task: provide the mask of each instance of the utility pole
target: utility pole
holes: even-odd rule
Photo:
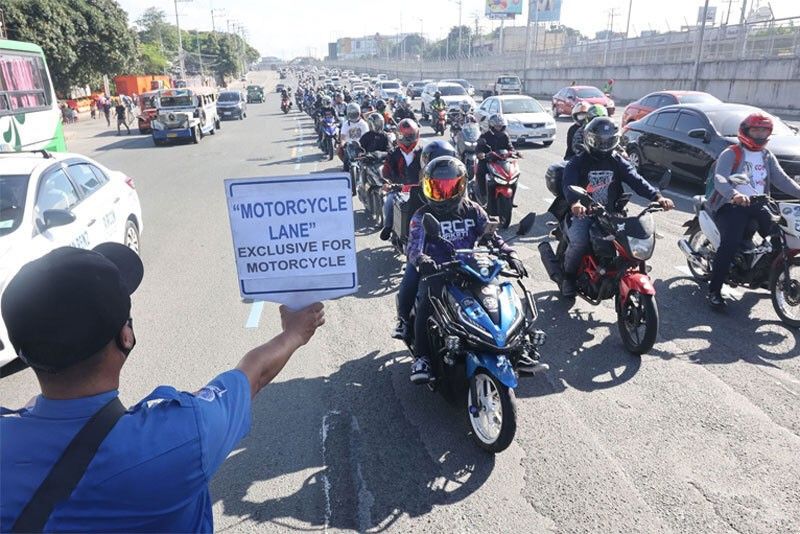
[[[212,27],[212,33],[216,33],[215,21],[216,17],[222,16],[225,14],[225,10],[220,8],[215,9],[213,8],[209,11],[211,11]]]
[[[747,7],[747,0],[742,0],[742,6],[740,18],[740,25],[744,25],[746,21]]]
[[[704,9],[703,9],[701,25],[699,35],[699,39],[695,61],[694,71],[692,85],[692,90],[697,90],[698,86],[699,71],[703,45],[704,34],[706,23],[706,19],[708,11],[709,0],[705,0]]]
[[[180,78],[185,80],[185,64],[182,43],[182,39],[179,21],[178,2],[190,2],[193,0],[174,0],[174,4],[176,23],[177,30],[178,36],[178,48],[180,72]]]
[[[610,47],[611,37],[613,33],[614,19],[617,11],[616,7],[609,10],[609,27],[607,35],[606,46],[604,56],[604,66],[607,65],[607,59]]]
[[[525,51],[523,67],[523,87],[527,79],[527,72],[530,65],[531,45],[531,9],[533,10],[534,18],[534,24],[538,27],[538,0],[530,0],[530,5],[526,19],[526,34]]]
[[[204,85],[204,74],[202,58],[202,52],[200,38],[200,32],[196,30],[196,39],[198,54],[199,64],[201,79],[201,85]]]
[[[627,42],[629,38],[630,25],[632,8],[633,0],[629,0],[629,7],[627,16],[626,31],[625,40],[623,44],[623,64],[627,67]]]
[[[461,66],[462,44],[462,8],[463,0],[458,0],[459,11],[458,28],[458,45],[457,68],[457,77],[461,77]]]

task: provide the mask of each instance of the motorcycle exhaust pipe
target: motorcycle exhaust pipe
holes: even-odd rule
[[[560,284],[563,278],[563,273],[559,262],[550,244],[547,240],[539,244],[538,247],[542,263],[550,279],[558,284]]]
[[[700,269],[704,269],[704,267],[698,259],[697,254],[691,247],[686,239],[682,239],[678,241],[678,246],[680,250],[685,256],[689,262],[690,262],[696,267]]]

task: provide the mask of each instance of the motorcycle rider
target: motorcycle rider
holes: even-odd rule
[[[410,379],[414,384],[424,384],[431,380],[430,361],[431,350],[426,321],[433,311],[428,295],[435,295],[440,292],[444,281],[440,276],[429,276],[437,273],[439,263],[450,260],[450,253],[436,242],[426,238],[422,223],[425,213],[432,213],[442,224],[442,238],[451,242],[456,249],[473,248],[484,232],[489,218],[481,206],[466,197],[467,172],[463,163],[453,156],[441,156],[430,161],[424,168],[420,179],[425,205],[416,211],[411,221],[405,273],[399,288],[397,300],[398,312],[398,324],[392,337],[403,340],[407,334],[407,325],[411,310],[416,299],[417,304],[414,328],[416,358],[412,365]],[[510,265],[522,276],[527,276],[527,271],[514,252],[495,232],[491,238],[493,245],[502,251]],[[532,360],[520,361],[519,371],[533,371],[537,364]]]
[[[606,108],[599,104],[589,104],[586,102],[580,102],[573,107],[572,116],[575,122],[569,129],[567,135],[567,148],[563,159],[568,160],[574,156],[584,152],[583,132],[586,125],[597,117],[604,117],[608,116]]]
[[[406,97],[401,97],[399,100],[397,109],[395,110],[393,118],[395,123],[399,123],[402,119],[410,119],[416,121],[416,116],[410,104],[410,100]]]
[[[439,111],[446,110],[447,106],[446,102],[441,98],[441,92],[437,90],[434,94],[434,97],[430,104],[430,112],[431,114],[430,119],[433,120],[433,114]]]
[[[347,152],[343,150],[345,144],[351,141],[359,141],[363,135],[369,130],[369,125],[361,116],[359,107],[356,103],[346,104],[346,119],[343,121],[339,131],[339,155],[343,162],[345,172],[349,171],[349,163]]]
[[[725,307],[726,302],[721,293],[722,284],[727,278],[732,262],[737,250],[747,236],[748,230],[755,222],[762,237],[768,238],[774,230],[772,217],[766,206],[761,207],[750,204],[750,195],[769,194],[772,185],[787,194],[800,199],[800,186],[786,174],[766,145],[773,130],[773,120],[763,113],[754,113],[747,116],[740,124],[738,135],[739,144],[731,146],[722,152],[716,162],[714,181],[714,190],[707,203],[720,233],[720,244],[713,261],[708,298],[711,306],[717,308]],[[732,185],[727,180],[732,174],[745,174],[750,180],[750,184]]]
[[[513,145],[507,132],[506,131],[508,123],[504,116],[499,114],[494,114],[489,118],[487,131],[480,136],[477,143],[476,152],[478,163],[476,170],[476,178],[479,192],[487,199],[490,198],[490,188],[487,182],[488,164],[487,166],[486,155],[491,152],[496,152],[502,150],[506,150],[510,152],[515,152]]]
[[[378,151],[389,152],[391,147],[388,135],[384,131],[384,121],[382,115],[376,112],[372,112],[367,118],[367,122],[370,130],[361,136],[360,143],[366,153]]]
[[[348,104],[345,103],[342,93],[338,92],[334,94],[333,108],[337,111],[337,115],[341,117],[345,116],[347,112],[347,108]]]
[[[385,101],[380,98],[375,104],[376,111],[382,115],[384,120],[385,125],[396,126],[393,116]]]
[[[567,165],[564,171],[562,191],[571,207],[572,218],[567,231],[569,242],[564,255],[563,278],[561,292],[564,297],[571,298],[576,294],[576,277],[580,262],[590,247],[589,234],[593,219],[587,216],[587,210],[569,187],[574,185],[584,188],[594,201],[604,206],[608,210],[612,210],[623,191],[623,183],[628,185],[637,194],[651,201],[658,202],[665,211],[675,208],[672,200],[664,197],[644,179],[624,157],[615,151],[619,143],[619,134],[616,125],[607,117],[597,117],[586,126],[584,132],[585,152],[572,158]]]
[[[419,125],[415,121],[408,119],[404,119],[398,124],[397,133],[397,147],[389,153],[382,169],[382,175],[387,181],[386,190],[390,188],[391,184],[409,185],[418,183],[421,168],[420,159],[422,149],[419,143],[420,133]],[[389,191],[384,202],[384,226],[380,234],[380,239],[385,241],[390,240],[393,223],[393,204],[396,193]]]
[[[320,97],[320,104],[314,116],[317,124],[317,131],[318,135],[317,144],[321,147],[323,132],[321,125],[321,121],[327,114],[333,117],[334,121],[339,122],[339,117],[333,105],[330,97],[326,95]]]

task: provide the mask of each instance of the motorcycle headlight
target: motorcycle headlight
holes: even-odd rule
[[[628,237],[628,243],[633,257],[640,260],[648,260],[653,254],[655,242],[655,235],[645,238],[640,238]]]
[[[455,312],[458,317],[463,321],[465,325],[469,327],[478,333],[489,339],[493,339],[491,334],[484,328],[470,317],[455,298],[447,291],[447,299],[451,309]]]

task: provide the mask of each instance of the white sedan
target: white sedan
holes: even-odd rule
[[[539,143],[547,147],[553,143],[556,131],[556,125],[553,118],[541,105],[537,100],[525,95],[500,95],[486,98],[477,109],[475,115],[480,127],[484,133],[488,128],[488,120],[492,115],[499,114],[505,117],[508,122],[507,130],[512,142],[519,144],[529,142]]]
[[[124,244],[138,253],[143,226],[139,199],[132,179],[121,172],[110,170],[91,159],[81,155],[66,153],[0,153],[0,266],[0,298],[7,284],[23,265],[59,247],[70,246],[90,249],[103,242],[115,242]],[[0,366],[16,357],[10,343],[4,323],[0,318]]]

